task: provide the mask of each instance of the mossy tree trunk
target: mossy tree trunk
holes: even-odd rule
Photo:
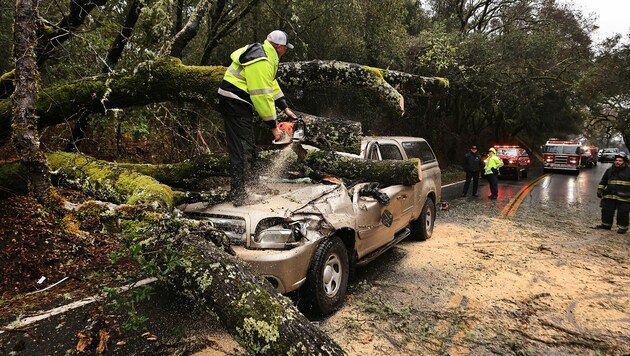
[[[52,190],[50,179],[48,163],[39,145],[39,136],[36,123],[35,97],[39,89],[39,75],[34,54],[35,34],[38,0],[17,0],[14,27],[14,56],[16,64],[15,75],[15,90],[11,97],[13,105],[13,132],[12,141],[21,161],[28,172],[28,178],[32,192],[38,201],[46,206],[50,205]]]
[[[41,126],[48,126],[62,123],[71,118],[78,112],[105,112],[110,109],[137,106],[166,101],[178,101],[200,103],[209,103],[213,101],[226,68],[221,66],[189,66],[182,64],[180,60],[172,57],[167,57],[159,60],[142,63],[136,70],[112,75],[87,78],[46,88],[37,97],[35,108]],[[372,91],[378,95],[386,106],[399,113],[403,111],[403,96],[383,78],[392,78],[394,85],[412,90],[412,94],[430,95],[433,91],[438,92],[444,91],[448,84],[446,80],[408,75],[395,75],[389,71],[347,63],[331,61],[312,61],[310,62],[283,63],[279,70],[279,79],[284,86],[336,86],[362,88]],[[1,133],[10,133],[11,103],[0,100],[0,142],[4,139]]]
[[[214,189],[200,193],[172,191],[171,187],[188,190],[195,189],[200,181],[210,177],[229,177],[229,160],[226,155],[203,155],[175,164],[154,165],[150,164],[111,163],[72,153],[55,153],[46,155],[54,173],[53,177],[56,183],[64,186],[81,190],[95,197],[117,203],[129,203],[139,201],[157,204],[168,208],[185,202],[204,201],[216,204],[225,200],[227,188],[214,187]],[[286,157],[288,167],[316,179],[329,175],[348,179],[387,184],[397,184],[412,185],[419,181],[418,160],[414,159],[403,161],[371,161],[337,154],[327,151],[312,151],[307,153],[298,149],[298,154]],[[23,179],[27,167],[19,162],[0,165],[0,199],[11,194],[24,194],[28,188],[28,182]],[[260,161],[263,166],[269,165],[277,151],[269,150],[260,153]]]
[[[313,324],[297,310],[291,300],[281,295],[264,279],[252,273],[242,261],[232,255],[229,246],[225,244],[228,240],[223,233],[208,227],[197,221],[158,218],[153,214],[148,214],[148,220],[123,222],[123,236],[127,237],[129,243],[144,247],[138,256],[143,265],[149,267],[151,273],[175,288],[178,292],[204,306],[216,315],[229,332],[252,354],[281,355],[344,355],[345,353],[332,339]],[[147,238],[146,229],[151,229],[152,235]]]
[[[377,182],[389,185],[401,184],[406,185],[412,185],[420,181],[419,166],[419,159],[378,161],[374,161],[341,155],[328,151],[310,151],[305,157],[304,162],[307,166],[315,171],[313,177],[319,177],[329,175],[355,180],[360,180],[364,182]]]

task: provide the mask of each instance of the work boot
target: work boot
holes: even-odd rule
[[[594,226],[593,229],[600,229],[611,230],[611,226],[603,225],[604,224],[601,224]]]
[[[624,234],[629,230],[627,229],[618,229],[617,233],[620,234]]]

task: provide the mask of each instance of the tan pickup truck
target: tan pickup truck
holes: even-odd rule
[[[366,264],[408,236],[418,240],[424,240],[432,236],[437,204],[441,197],[441,178],[439,165],[432,149],[424,139],[412,137],[364,137],[362,144],[361,158],[371,160],[402,160],[419,157],[421,181],[413,186],[395,185],[381,187],[374,183],[360,183],[349,188],[341,184],[267,183],[274,189],[283,193],[266,197],[257,203],[235,207],[230,202],[208,207],[203,203],[190,204],[179,207],[187,216],[208,221],[216,228],[226,232],[238,256],[249,264],[255,272],[263,276],[282,293],[299,290],[299,304],[318,314],[331,314],[343,304],[351,269]]]

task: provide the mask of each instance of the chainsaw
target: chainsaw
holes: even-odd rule
[[[280,145],[288,144],[292,142],[303,142],[305,137],[306,127],[305,123],[303,119],[298,117],[294,122],[280,122],[277,127],[281,132],[281,138],[272,141],[273,144]]]

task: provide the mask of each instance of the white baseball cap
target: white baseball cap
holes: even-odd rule
[[[289,43],[288,38],[288,36],[286,32],[278,30],[275,30],[268,34],[267,39],[269,41],[277,44],[284,45],[289,49],[293,49],[294,47],[293,45]]]

